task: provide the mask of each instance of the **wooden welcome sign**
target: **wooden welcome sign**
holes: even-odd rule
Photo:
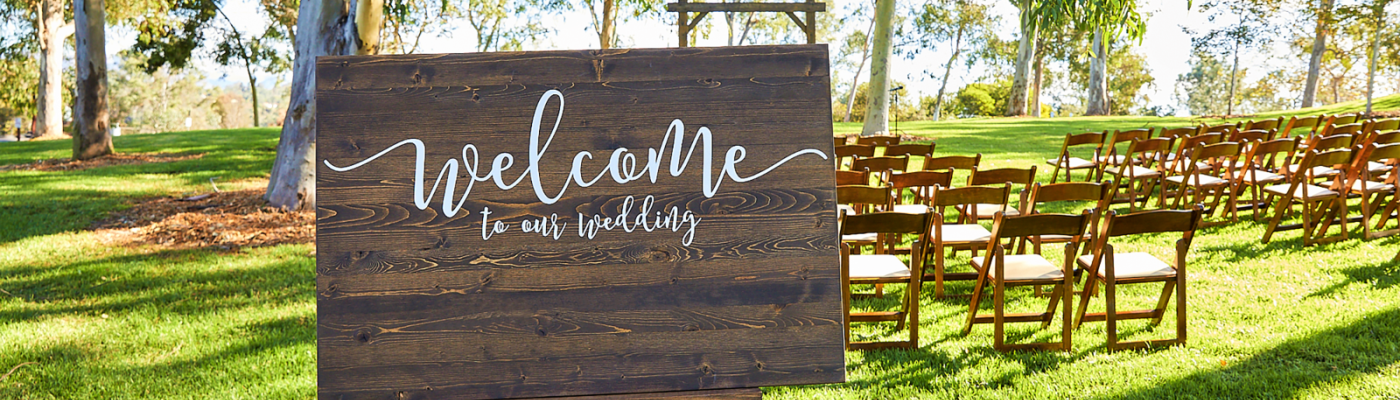
[[[322,398],[508,398],[661,392],[840,382],[844,380],[843,332],[833,180],[828,59],[824,45],[430,55],[323,57],[317,59],[317,274],[319,393]]]

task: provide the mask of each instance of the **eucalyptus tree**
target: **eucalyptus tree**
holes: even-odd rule
[[[845,110],[843,121],[850,123],[860,77],[870,57],[870,40],[876,22],[872,17],[865,31],[855,30],[846,35],[838,57],[839,60],[846,60],[851,56],[859,53],[858,62],[855,63],[856,67],[852,76],[851,84],[845,97]]]
[[[951,53],[944,67],[940,86],[934,99],[934,107],[932,117],[936,122],[940,117],[948,82],[955,65],[966,48],[978,49],[996,41],[995,30],[998,18],[989,12],[989,7],[975,0],[936,0],[925,2],[913,20],[913,30],[921,48],[931,49],[938,43],[946,43],[950,45]],[[977,51],[965,60],[969,68],[978,60]],[[931,72],[927,72],[932,77],[937,77]]]
[[[463,10],[467,21],[473,28],[476,38],[478,52],[507,50],[514,51],[521,50],[526,43],[547,35],[551,30],[539,22],[545,13],[563,10],[569,8],[569,4],[561,0],[469,0]]]
[[[629,18],[635,18],[654,12],[662,2],[658,0],[582,0],[583,4],[590,14],[592,27],[599,40],[600,49],[607,49],[616,47],[618,39],[616,32],[616,26],[621,15],[625,15]]]
[[[1238,85],[1240,49],[1262,48],[1271,45],[1278,32],[1277,25],[1269,20],[1271,15],[1276,13],[1281,4],[1280,0],[1208,0],[1200,3],[1200,10],[1206,13],[1206,21],[1225,25],[1203,32],[1196,32],[1183,28],[1186,33],[1191,35],[1193,51],[1198,53],[1231,54],[1231,67],[1227,89],[1225,114],[1233,114],[1238,100],[1237,91]]]
[[[1093,32],[1093,60],[1089,90],[1089,109],[1091,115],[1100,115],[1109,113],[1106,78],[1108,43],[1119,38],[1140,40],[1146,28],[1145,20],[1137,10],[1136,0],[1019,0],[1017,4],[1020,20],[1020,35],[1011,95],[1008,102],[1006,116],[1026,115],[1032,70],[1031,63],[1036,54],[1036,46],[1039,30],[1066,27],[1085,32]]]
[[[76,41],[76,93],[73,112],[73,160],[90,159],[113,153],[113,146],[108,128],[107,91],[108,87],[105,37],[106,17],[105,0],[73,0]]]
[[[32,0],[30,3],[34,11],[35,30],[40,57],[39,67],[39,89],[37,101],[36,131],[40,137],[55,137],[62,134],[63,95],[62,72],[64,41],[75,32],[75,26],[71,19],[71,12],[62,0]]]
[[[872,37],[871,66],[868,86],[866,110],[861,135],[866,136],[884,134],[888,133],[888,116],[890,80],[890,56],[893,49],[894,16],[895,0],[875,0],[875,26]]]
[[[383,0],[357,0],[348,4],[343,0],[302,0],[299,9],[290,100],[269,181],[266,198],[273,206],[291,210],[313,209],[315,204],[315,147],[316,129],[315,120],[316,104],[314,100],[315,84],[315,57],[329,55],[355,55],[378,54],[380,33],[383,22]]]
[[[1327,36],[1332,31],[1334,23],[1332,11],[1335,4],[1335,0],[1317,0],[1314,7],[1312,0],[1307,0],[1310,6],[1304,9],[1310,9],[1316,20],[1314,31],[1314,38],[1312,44],[1304,90],[1301,102],[1301,108],[1313,107],[1318,89],[1318,81],[1326,48]]]

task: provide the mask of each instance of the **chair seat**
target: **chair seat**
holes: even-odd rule
[[[1096,158],[1096,161],[1103,164],[1118,165],[1124,164],[1124,160],[1126,159],[1126,155],[1115,155],[1111,156],[1101,156]],[[1135,163],[1138,161],[1132,159],[1130,163]]]
[[[1109,167],[1105,168],[1105,172],[1114,175],[1129,176],[1141,178],[1155,177],[1160,176],[1160,172],[1152,169],[1138,166],[1130,166],[1126,168],[1114,167]]]
[[[1169,277],[1177,274],[1174,268],[1148,253],[1122,253],[1113,255],[1115,270],[1115,277],[1120,279],[1154,277]],[[1093,260],[1093,255],[1083,255],[1076,260],[1081,267],[1089,267]],[[1097,274],[1102,277],[1107,277],[1106,265],[1101,265],[1095,268]]]
[[[935,237],[945,243],[984,243],[991,239],[991,233],[984,227],[978,224],[950,224],[948,225],[943,225],[941,232],[935,232]]]
[[[1351,189],[1355,191],[1374,192],[1388,192],[1394,190],[1394,186],[1386,183],[1360,180],[1357,180],[1353,182]]]
[[[849,277],[853,279],[907,278],[912,276],[907,266],[894,255],[880,254],[876,255],[850,255]]]
[[[1216,186],[1225,184],[1229,181],[1213,176],[1207,175],[1200,175],[1198,180],[1196,176],[1190,176],[1178,175],[1165,178],[1166,181],[1172,182],[1178,184],[1182,184],[1183,181],[1190,185],[1209,186]]]
[[[1258,169],[1243,173],[1241,178],[1248,184],[1258,184],[1278,182],[1287,179],[1282,175]]]
[[[1070,157],[1063,162],[1058,159],[1050,159],[1045,162],[1051,165],[1057,165],[1064,168],[1073,169],[1091,168],[1096,166],[1096,164],[1090,161],[1076,157]]]
[[[877,240],[878,234],[876,233],[864,233],[860,234],[842,235],[842,241],[847,242],[873,242]]]
[[[993,218],[996,212],[1002,211],[1007,216],[1020,216],[1019,211],[1013,207],[1000,204],[976,204],[976,216],[980,219],[986,219]],[[966,205],[956,207],[961,211],[966,210]]]
[[[1372,161],[1368,161],[1367,164],[1368,171],[1373,173],[1380,172],[1389,171],[1390,167],[1383,163],[1376,162]]]
[[[1314,177],[1325,177],[1339,175],[1342,171],[1324,166],[1315,166],[1311,170]],[[1288,165],[1288,169],[1290,173],[1297,173],[1299,168],[1297,164]]]
[[[920,204],[906,204],[904,205],[895,205],[892,210],[892,211],[896,212],[914,214],[922,214],[927,213],[929,209],[928,206]]]
[[[1005,275],[1004,280],[1013,281],[1026,280],[1064,279],[1064,272],[1039,255],[1031,254],[1025,255],[1005,255]],[[983,269],[984,257],[979,256],[971,259],[972,266],[979,270]],[[995,277],[995,271],[989,271],[989,275]]]
[[[1329,189],[1313,185],[1300,185],[1292,195],[1297,198],[1301,198],[1307,200],[1322,198],[1335,197],[1338,193]],[[1281,196],[1287,194],[1291,184],[1281,184],[1264,187],[1264,191],[1268,193]],[[1304,196],[1304,188],[1306,188],[1307,196]]]

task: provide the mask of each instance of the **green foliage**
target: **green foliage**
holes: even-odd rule
[[[1229,79],[1229,67],[1212,55],[1201,52],[1194,52],[1190,60],[1191,70],[1184,74],[1179,75],[1175,95],[1178,101],[1192,115],[1220,115],[1225,113]]]
[[[920,99],[910,97],[907,87],[893,92],[890,99],[891,104],[890,115],[891,120],[908,121],[925,119],[927,115],[919,105]],[[852,121],[858,121],[863,122],[865,119],[866,105],[868,101],[868,82],[864,82],[857,86],[852,113]],[[833,121],[841,121],[844,116],[845,104],[839,100],[833,103]],[[895,88],[905,86],[900,82],[891,80],[891,87]]]
[[[160,3],[162,7],[149,9],[142,15],[136,18],[137,39],[131,50],[144,54],[146,59],[145,71],[151,73],[166,65],[176,69],[184,68],[203,42],[206,27],[216,18],[220,5],[217,0],[173,0],[170,4]]]
[[[961,117],[975,117],[1000,115],[1001,111],[1005,110],[1006,104],[1010,96],[1011,80],[1004,79],[991,83],[969,83],[957,91],[951,103],[947,107],[946,111],[950,111]]]
[[[191,68],[174,70],[167,66],[148,74],[144,69],[148,64],[141,54],[130,51],[119,52],[120,57],[118,67],[109,71],[109,87],[108,96],[110,121],[123,127],[125,133],[140,133],[161,132],[187,129],[183,123],[187,117],[193,122],[189,129],[207,129],[221,126],[221,113],[210,107],[219,94],[217,90],[206,87],[203,82],[205,78],[199,70]]]

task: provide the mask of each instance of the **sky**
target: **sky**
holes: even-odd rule
[[[1145,90],[1151,105],[1165,105],[1180,109],[1173,95],[1177,76],[1189,71],[1190,36],[1183,32],[1183,27],[1201,31],[1212,28],[1199,10],[1187,10],[1186,0],[1140,0],[1140,10],[1149,14],[1147,29],[1137,51],[1146,57],[1155,84]],[[592,29],[586,8],[546,17],[544,25],[554,27],[555,32],[539,43],[534,43],[531,49],[544,50],[596,48],[597,38]],[[923,52],[912,60],[899,57],[892,64],[892,77],[906,83],[912,97],[931,95],[937,91],[939,82],[924,72],[929,69],[940,71],[950,53],[949,49],[939,48]],[[675,26],[652,18],[648,21],[621,23],[618,30],[626,47],[667,47],[676,45]],[[449,37],[424,37],[420,53],[446,53],[475,51],[475,40],[468,25],[464,24]],[[261,15],[256,0],[226,0],[225,10],[242,32],[260,32],[267,22]],[[218,66],[206,57],[195,62],[213,85],[246,84],[246,77],[240,68]],[[1257,49],[1241,54],[1241,68],[1250,68],[1250,80],[1288,60],[1268,57],[1263,52]],[[999,32],[1003,39],[1012,40],[1016,35],[1016,10],[1009,2],[993,0],[993,12],[1001,16],[1002,26]],[[116,60],[115,52],[131,47],[135,36],[129,29],[115,28],[109,30],[108,51],[113,54],[108,60]],[[692,46],[723,46],[726,42],[721,17],[714,15],[705,20],[714,26],[715,35],[700,39]],[[950,90],[963,86],[982,74],[980,68],[956,70],[949,84]],[[267,77],[291,80],[289,72],[280,77]],[[868,70],[862,73],[864,81],[869,75]]]

